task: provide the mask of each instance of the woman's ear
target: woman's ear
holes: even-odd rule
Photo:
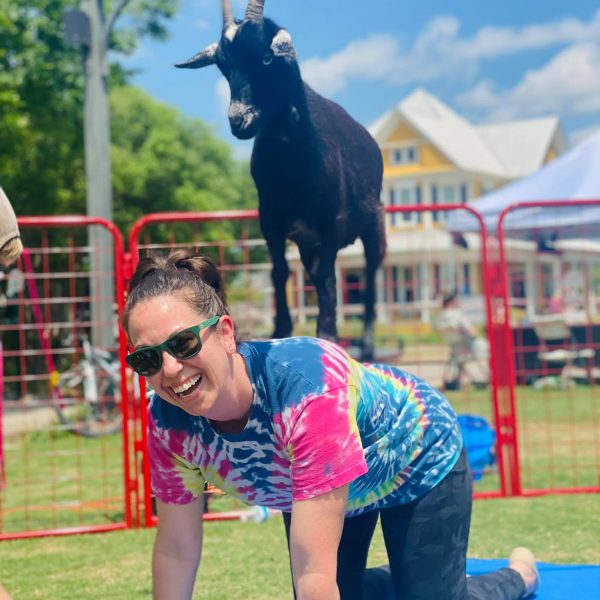
[[[223,315],[220,319],[217,330],[219,335],[220,335],[226,348],[235,347],[235,325],[233,320],[230,315]]]

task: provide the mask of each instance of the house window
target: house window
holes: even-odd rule
[[[462,293],[465,295],[470,295],[471,291],[471,271],[469,263],[463,263],[463,280]]]
[[[360,273],[348,270],[345,275],[344,304],[363,304],[363,289],[364,287]]]
[[[404,154],[402,149],[397,149],[392,152],[392,164],[396,165],[401,164],[403,164],[404,160],[403,161]]]
[[[441,203],[450,204],[456,203],[457,200],[456,187],[451,185],[444,185],[441,190],[442,196]]]
[[[399,293],[400,285],[400,271],[398,266],[393,266],[391,269],[391,280],[386,288],[386,301],[392,303],[398,303],[400,295]]]
[[[415,300],[414,277],[414,267],[402,267],[403,275],[403,291],[402,298],[404,302],[409,303],[413,302]]]
[[[438,204],[438,189],[436,185],[431,185],[431,204],[434,206]],[[436,210],[432,212],[432,216],[433,222],[437,222],[443,220],[443,213],[439,213],[441,212]]]
[[[417,160],[417,149],[413,146],[405,146],[407,147],[398,148],[391,150],[391,165],[399,165],[415,163]]]
[[[525,300],[527,296],[526,276],[524,267],[521,265],[509,265],[509,287],[512,304],[516,306],[523,307],[525,306]]]
[[[466,204],[468,199],[468,189],[466,184],[461,184],[460,187],[460,198],[461,204]]]
[[[388,204],[390,207],[397,206],[410,206],[419,205],[421,202],[420,190],[418,186],[407,184],[402,184],[389,189],[388,196]],[[389,224],[392,226],[397,226],[404,222],[411,223],[421,222],[421,214],[413,211],[399,212],[388,214]]]
[[[397,197],[395,188],[391,188],[389,191],[389,207],[393,207],[397,205]],[[402,217],[401,213],[394,213],[396,212],[390,214],[390,222],[392,226],[396,226],[398,222]]]
[[[441,268],[439,263],[434,263],[433,268],[434,296],[437,297],[440,292],[442,288],[441,283]]]
[[[412,196],[413,196],[411,188],[403,188],[400,190],[401,202],[402,206],[407,206],[412,204]],[[405,222],[410,222],[414,217],[414,213],[407,212],[402,213],[402,217]]]

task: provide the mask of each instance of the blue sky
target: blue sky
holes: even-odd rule
[[[265,0],[265,14],[290,31],[305,80],[319,92],[344,106],[357,120],[367,126],[417,88],[423,87],[475,124],[558,114],[570,143],[576,143],[600,125],[600,6],[597,0],[507,0],[499,1],[449,0]],[[181,9],[169,24],[170,38],[163,42],[144,41],[133,56],[123,62],[129,67],[141,70],[133,81],[156,98],[180,109],[186,115],[203,119],[242,156],[249,155],[252,142],[239,142],[230,134],[227,120],[228,86],[215,66],[195,71],[174,69],[172,65],[185,59],[219,38],[222,23],[220,0],[181,0]],[[242,18],[246,1],[232,0],[235,15]]]

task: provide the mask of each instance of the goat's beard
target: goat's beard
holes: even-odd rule
[[[245,140],[254,137],[256,134],[261,114],[253,105],[247,102],[236,100],[232,100],[229,109],[229,121],[232,134],[239,139]]]
[[[245,126],[239,129],[235,129],[231,125],[231,131],[234,136],[238,139],[243,140],[247,140],[255,137],[258,127],[257,129],[256,121],[253,121],[249,126]]]

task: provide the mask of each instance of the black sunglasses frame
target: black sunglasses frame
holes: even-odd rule
[[[138,374],[146,377],[151,376],[159,372],[163,365],[163,361],[162,357],[164,350],[178,360],[185,360],[195,356],[202,350],[202,340],[200,334],[201,330],[217,324],[220,319],[219,314],[214,316],[199,324],[179,331],[172,335],[160,344],[138,348],[126,357],[127,364]],[[175,353],[169,348],[169,344],[176,338],[182,334],[190,331],[195,334],[199,346],[192,353],[181,356]],[[155,353],[156,362],[150,368],[146,368],[142,365],[136,365],[136,357],[140,357],[144,354],[149,352]]]

